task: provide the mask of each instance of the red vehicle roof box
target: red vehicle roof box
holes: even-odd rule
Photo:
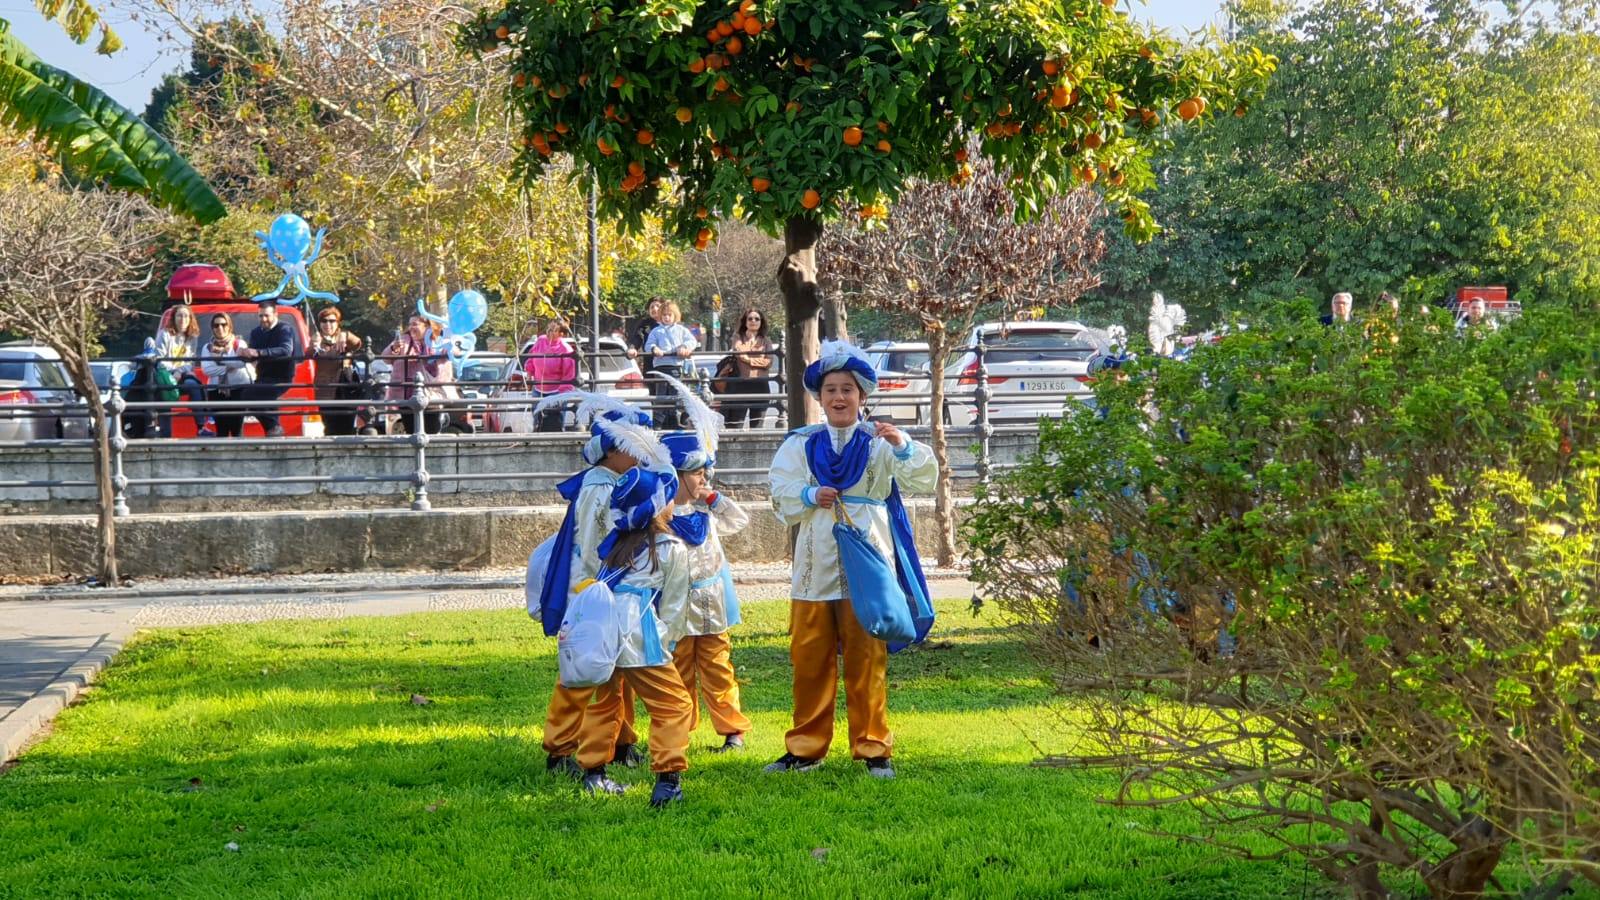
[[[218,266],[200,263],[190,263],[179,266],[173,274],[167,285],[167,297],[170,302],[232,300],[236,299],[234,288],[227,274]]]
[[[1508,292],[1506,286],[1468,286],[1458,288],[1456,300],[1458,305],[1464,305],[1478,299],[1484,299],[1488,308],[1503,308],[1508,306]]]

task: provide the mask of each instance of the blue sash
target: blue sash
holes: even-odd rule
[[[709,534],[709,526],[710,514],[702,510],[689,514],[672,516],[669,523],[672,530],[688,545],[692,547],[698,547],[705,542]]]
[[[897,579],[908,600],[916,634],[912,643],[922,643],[934,623],[934,613],[908,515],[896,482],[892,482],[890,495],[884,503],[888,513]],[[819,485],[834,488],[842,492],[859,483],[865,475],[874,438],[858,426],[840,454],[833,450],[831,436],[827,428],[823,427],[810,434],[806,441],[808,465]],[[845,502],[874,502],[871,497],[849,496]],[[897,652],[908,644],[889,643],[889,652]]]
[[[581,472],[558,484],[557,489],[568,502],[568,508],[561,526],[557,533],[541,594],[541,622],[545,635],[554,637],[558,632],[566,609],[571,586],[570,581],[575,539],[575,503],[586,473]]]
[[[640,608],[640,624],[643,652],[647,665],[660,665],[670,661],[661,644],[655,609],[659,602],[659,590],[641,588],[633,585],[622,584],[613,586],[616,594],[630,594],[639,598]]]

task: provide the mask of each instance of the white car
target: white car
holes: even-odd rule
[[[590,374],[587,338],[575,338],[579,353],[577,377],[579,387],[585,390],[594,390],[643,409],[648,408],[650,394],[638,365],[629,357],[626,343],[614,337],[601,337],[598,342],[598,389]],[[521,366],[513,363],[509,368],[504,379],[510,383],[494,396],[500,399],[526,400],[526,407],[504,405],[489,410],[486,415],[486,430],[499,433],[533,433],[536,429],[531,410],[538,400]],[[577,422],[574,409],[569,406],[563,416],[563,430],[577,427],[588,428],[588,421]],[[531,342],[522,348],[519,359],[525,359]]]
[[[0,344],[0,440],[24,441],[89,437],[91,433],[87,407],[72,387],[63,363],[55,350],[45,345],[19,341]],[[62,404],[62,408],[45,410],[17,409],[15,405]]]
[[[981,337],[984,345],[988,385],[990,390],[989,421],[994,424],[1034,423],[1041,417],[1061,417],[1069,401],[1092,402],[1093,395],[1089,384],[1091,359],[1106,352],[1105,332],[1076,322],[1030,321],[987,323],[976,326],[961,344],[962,350],[945,369],[946,417],[952,426],[968,426],[976,422],[977,355],[974,349]]]
[[[903,342],[879,341],[866,348],[866,353],[878,375],[878,386],[868,403],[868,418],[899,424],[926,424],[931,401],[928,396],[931,389],[929,345],[924,342]]]
[[[112,384],[122,385],[124,377],[133,371],[133,364],[125,360],[92,360],[90,365],[93,376],[101,395],[102,403],[108,403],[110,398],[110,389]]]

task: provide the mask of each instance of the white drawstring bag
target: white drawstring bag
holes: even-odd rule
[[[541,620],[541,597],[554,546],[556,542],[556,536],[552,536],[537,546],[530,555],[528,562],[527,577],[525,584],[525,597],[528,614],[536,621]]]
[[[612,679],[622,642],[622,630],[615,596],[610,586],[602,579],[585,582],[569,603],[558,634],[558,666],[560,683],[566,688],[583,688],[596,687],[607,683]]]

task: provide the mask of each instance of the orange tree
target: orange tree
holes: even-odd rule
[[[600,213],[633,229],[659,217],[669,234],[702,249],[715,239],[717,221],[744,219],[786,241],[777,280],[785,298],[787,372],[795,373],[816,348],[817,285],[814,248],[826,222],[850,209],[881,218],[910,178],[961,178],[968,136],[979,136],[982,153],[1011,175],[1019,216],[1034,215],[1053,196],[1094,181],[1135,237],[1149,237],[1157,229],[1138,193],[1155,183],[1146,158],[1176,124],[1239,108],[1272,70],[1273,60],[1252,49],[1183,47],[1145,29],[1103,0],[943,0],[852,0],[828,4],[786,0],[509,0],[463,26],[462,43],[473,52],[506,56],[523,131],[516,168],[523,178],[535,179],[562,153],[578,157],[598,184]],[[799,424],[815,414],[795,377],[789,381],[790,422]]]

